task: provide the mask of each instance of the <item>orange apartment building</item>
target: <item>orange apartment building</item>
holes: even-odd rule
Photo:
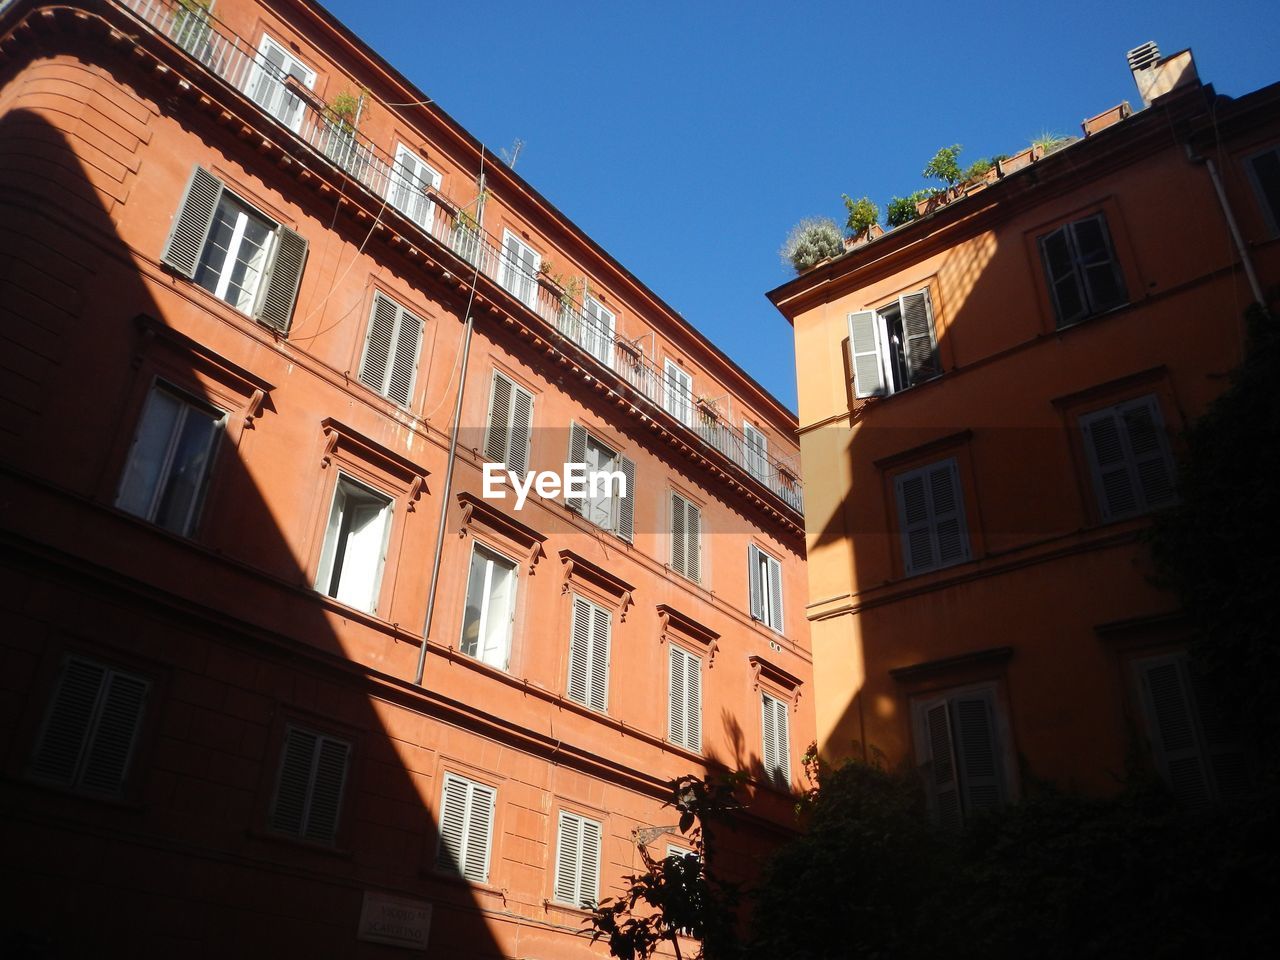
[[[1028,776],[1095,793],[1112,790],[1132,763],[1152,763],[1183,799],[1197,804],[1245,786],[1248,767],[1240,746],[1202,719],[1185,660],[1186,631],[1172,597],[1154,587],[1142,538],[1150,513],[1175,500],[1174,465],[1180,433],[1225,386],[1227,373],[1242,359],[1244,309],[1254,301],[1276,306],[1280,279],[1280,84],[1232,100],[1199,83],[1189,51],[1161,59],[1153,44],[1131,52],[1131,68],[1148,105],[1134,113],[1127,103],[1084,122],[1084,136],[1055,152],[1026,151],[917,219],[813,269],[768,294],[795,328],[809,564],[809,598],[820,750],[829,758],[878,756],[921,768],[935,818],[958,824],[972,811],[1014,800]]]
[[[3,565],[3,942],[16,951],[181,956],[388,956],[398,949],[451,957],[566,958],[603,955],[582,933],[588,907],[642,867],[638,843],[664,856],[685,844],[662,801],[666,780],[727,767],[751,770],[754,799],[727,869],[742,873],[788,829],[801,756],[815,729],[804,586],[803,523],[794,416],[326,11],[304,0],[15,0],[0,4],[0,561]],[[523,506],[484,496],[484,463],[540,472],[572,463],[623,475],[628,484],[565,497],[538,489]]]

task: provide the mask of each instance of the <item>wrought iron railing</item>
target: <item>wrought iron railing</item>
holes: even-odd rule
[[[254,101],[262,110],[324,160],[348,174],[430,236],[508,290],[560,334],[617,375],[647,402],[672,414],[700,441],[721,453],[775,493],[798,514],[803,511],[799,472],[790,460],[782,460],[758,450],[710,404],[699,403],[684,384],[670,379],[637,344],[621,339],[584,308],[584,296],[565,290],[510,255],[480,224],[482,196],[462,205],[443,195],[437,183],[425,180],[421,160],[402,154],[394,157],[357,130],[357,118],[324,105],[308,89],[304,71],[287,68],[280,57],[261,51],[222,24],[200,0],[114,0],[154,32],[166,38],[219,79]]]

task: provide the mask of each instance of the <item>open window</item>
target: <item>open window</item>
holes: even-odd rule
[[[291,50],[264,34],[250,73],[246,92],[249,97],[269,114],[295,133],[301,129],[305,108],[304,101],[289,88],[294,83],[309,90],[315,86],[316,72],[300,60]]]
[[[404,144],[398,144],[387,196],[389,203],[428,233],[432,233],[436,208],[430,192],[439,190],[442,182],[441,175]]]
[[[343,474],[339,474],[334,491],[316,583],[316,589],[354,608],[371,613],[376,612],[392,516],[393,499]]]
[[[892,302],[877,309],[855,312],[848,315],[849,334],[855,397],[860,398],[888,395],[933,378],[941,373],[931,300],[927,289],[902,295]]]
[[[586,497],[565,498],[569,507],[596,525],[629,542],[633,540],[635,484],[635,463],[591,434],[581,424],[571,423],[570,428],[570,440],[567,464],[585,464],[587,480]]]
[[[507,669],[510,655],[519,567],[516,562],[482,544],[474,543],[470,561],[460,649],[465,654],[502,670]]]

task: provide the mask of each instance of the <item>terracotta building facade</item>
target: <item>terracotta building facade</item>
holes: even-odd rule
[[[320,7],[296,0],[89,0],[73,4],[0,3],[0,330],[0,560],[4,565],[3,761],[5,938],[36,950],[164,955],[384,956],[397,949],[460,957],[564,958],[605,953],[582,934],[586,910],[641,867],[640,842],[659,855],[684,849],[662,785],[681,774],[744,767],[755,799],[728,868],[743,873],[787,830],[803,752],[816,730],[805,598],[803,519],[794,416],[462,128]],[[512,483],[571,463],[608,477],[583,491],[536,487],[518,508]],[[505,479],[502,499],[486,495],[486,464]]]
[[[1280,86],[1232,99],[1199,82],[1189,52],[1162,58],[1151,44],[1130,54],[1131,67],[1148,104],[1134,112],[1127,103],[1085,122],[1083,136],[1047,155],[1035,147],[935,202],[920,218],[851,249],[769,293],[795,330],[800,407],[819,745],[827,758],[873,757],[920,769],[935,818],[957,825],[978,810],[1016,800],[1028,776],[1095,793],[1113,790],[1128,769],[1153,768],[1189,803],[1206,803],[1246,787],[1249,765],[1238,741],[1206,719],[1208,696],[1186,670],[1187,631],[1172,597],[1153,586],[1143,535],[1152,513],[1176,500],[1174,464],[1182,429],[1207,408],[1242,357],[1245,308],[1254,301],[1275,306],[1280,278]]]

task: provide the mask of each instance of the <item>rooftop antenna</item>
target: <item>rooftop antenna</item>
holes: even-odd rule
[[[520,153],[526,143],[521,138],[515,138],[510,148],[499,148],[503,158],[508,167],[514,170]]]

